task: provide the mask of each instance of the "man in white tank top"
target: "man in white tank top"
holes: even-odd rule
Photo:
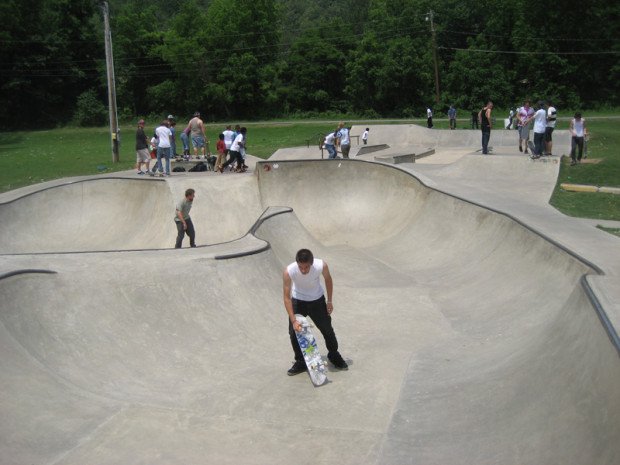
[[[305,316],[309,316],[324,337],[328,352],[328,358],[336,368],[345,370],[349,367],[338,351],[338,342],[331,323],[333,285],[333,281],[327,265],[323,260],[315,259],[311,251],[307,249],[300,249],[296,255],[296,261],[287,266],[283,273],[283,294],[285,308],[289,317],[289,333],[291,342],[295,355],[295,363],[288,371],[288,375],[292,376],[303,372],[307,370],[303,355],[297,341],[295,331],[302,331],[301,326],[295,317],[296,313]],[[320,276],[324,277],[327,294],[327,302],[325,298],[324,291],[320,281]]]
[[[584,146],[584,139],[587,134],[586,122],[582,117],[581,113],[577,112],[571,121],[569,126],[569,130],[572,137],[571,144],[571,166],[581,162]],[[576,149],[579,148],[579,152],[576,156]]]

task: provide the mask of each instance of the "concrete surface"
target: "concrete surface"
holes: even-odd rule
[[[370,162],[361,156],[354,160],[305,160],[302,149],[281,150],[246,174],[180,173],[162,181],[126,175],[70,179],[0,195],[0,291],[3,303],[0,318],[0,464],[409,464],[620,464],[620,363],[618,350],[620,239],[596,229],[590,221],[567,218],[547,205],[560,166],[557,162],[532,162],[492,137],[494,155],[482,156],[467,135],[459,147],[434,145],[436,153],[413,164],[392,165]],[[307,376],[286,377],[292,358],[281,294],[281,271],[300,247],[308,247],[329,263],[335,282],[333,322],[349,372],[330,371],[328,386],[313,388]],[[188,186],[197,190],[193,214],[199,248],[174,250],[173,206]],[[393,139],[410,127],[371,128],[371,137]],[[413,135],[389,147],[406,149]]]

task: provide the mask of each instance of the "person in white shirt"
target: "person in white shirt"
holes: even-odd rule
[[[557,111],[550,100],[547,103],[548,106],[547,111],[547,122],[545,136],[546,151],[546,155],[551,156],[553,143],[552,142],[552,134],[555,128],[557,119]]]
[[[288,375],[292,376],[303,372],[307,370],[302,351],[299,347],[295,333],[302,330],[300,323],[295,319],[295,313],[310,317],[324,337],[328,352],[328,358],[335,367],[342,370],[347,370],[348,366],[338,350],[338,342],[332,326],[331,315],[334,309],[332,302],[333,288],[333,281],[327,263],[320,259],[315,259],[311,251],[307,249],[300,249],[296,255],[296,261],[287,266],[283,273],[283,296],[284,304],[289,320],[289,334],[295,357],[294,365],[288,370]],[[327,300],[320,280],[321,276],[324,278],[327,295]]]
[[[369,133],[369,128],[366,128],[362,135],[362,140],[364,145],[367,145]]]
[[[224,142],[226,147],[226,151],[225,155],[227,156],[230,150],[230,149],[235,137],[235,133],[231,130],[231,125],[227,125],[225,129],[222,134],[224,135]]]
[[[519,149],[520,153],[523,149],[526,155],[528,152],[529,130],[530,130],[529,126],[534,114],[534,110],[530,106],[530,101],[526,100],[523,106],[518,109],[517,114],[518,127],[519,137]],[[523,143],[524,147],[521,147]]]
[[[155,133],[158,141],[157,148],[157,157],[156,168],[160,175],[163,175],[164,168],[162,165],[162,156],[165,160],[165,172],[166,176],[170,176],[170,153],[172,133],[168,126],[169,124],[168,120],[164,120],[159,127],[156,128]]]
[[[569,130],[572,138],[571,141],[571,166],[581,162],[584,148],[584,140],[587,135],[587,131],[586,122],[581,113],[577,112],[574,116],[569,125]],[[576,156],[576,151],[577,147],[579,150],[578,156]]]
[[[335,145],[335,140],[336,136],[335,131],[326,135],[325,139],[323,144],[329,155],[328,156],[329,159],[333,159],[337,158],[337,151]]]
[[[432,115],[433,117],[432,109],[429,107],[427,107],[427,126],[428,128],[432,128],[433,126]]]
[[[237,165],[236,172],[245,172],[246,170],[244,167],[243,160],[241,152],[245,144],[245,135],[247,132],[247,128],[242,127],[237,135],[234,140],[230,148],[230,157],[219,169],[220,173],[223,173],[224,169],[225,168],[236,161]]]
[[[534,141],[533,148],[528,141],[528,144],[533,152],[531,156],[532,159],[539,159],[543,154],[547,120],[547,114],[545,102],[541,101],[538,104],[538,108],[534,115]]]
[[[344,158],[348,159],[351,146],[350,143],[350,130],[346,127],[344,122],[340,122],[338,127],[338,131],[336,134],[337,142],[337,146],[339,146],[341,151]]]

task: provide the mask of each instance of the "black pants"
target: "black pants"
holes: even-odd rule
[[[571,159],[574,161],[583,159],[582,158],[584,147],[584,137],[573,136],[571,142]],[[578,150],[578,156],[577,153],[577,148]]]
[[[310,317],[323,336],[325,341],[328,352],[328,359],[330,354],[334,354],[338,352],[338,344],[335,333],[332,327],[331,321],[331,317],[328,313],[324,296],[314,301],[303,301],[293,298],[292,301],[294,313],[304,315],[302,316]],[[295,361],[304,362],[303,354],[299,346],[292,324],[289,319],[289,333],[291,342],[295,355]]]
[[[545,137],[545,133],[536,133],[535,131],[534,136],[535,155],[542,155],[544,152]]]
[[[185,234],[187,234],[190,240],[190,246],[195,248],[195,232],[193,224],[190,218],[185,220],[187,225],[187,230],[184,230],[183,223],[179,221],[175,221],[176,227],[178,232],[176,241],[175,248],[182,248],[182,242],[184,238]]]
[[[482,133],[482,154],[488,154],[488,146],[490,139],[491,132],[490,129],[486,131],[483,128]]]
[[[229,152],[230,158],[222,165],[222,169],[233,163],[237,160],[237,168],[242,168],[243,164],[243,159],[240,152],[230,150]]]

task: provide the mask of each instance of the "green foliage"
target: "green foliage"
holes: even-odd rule
[[[248,119],[298,113],[367,112],[396,117],[422,114],[427,104],[442,112],[453,102],[460,108],[479,108],[489,97],[501,106],[513,106],[526,97],[552,99],[558,108],[585,108],[620,105],[620,20],[620,3],[604,0],[553,2],[457,0],[219,0],[110,0],[110,16],[114,49],[117,103],[123,115],[175,113],[188,116],[198,109],[210,120],[237,118]],[[79,95],[92,88],[102,95],[106,88],[102,17],[98,2],[87,0],[6,0],[0,3],[0,14],[9,19],[0,33],[0,93],[3,103],[0,109],[0,128],[34,125],[54,125],[69,121],[77,110],[66,102],[76,102]],[[441,101],[435,104],[434,42],[427,14],[433,9]]]
[[[102,126],[108,118],[108,111],[101,101],[98,97],[97,93],[93,88],[80,95],[77,99],[76,110],[73,119],[76,125],[85,127],[94,126]]]

